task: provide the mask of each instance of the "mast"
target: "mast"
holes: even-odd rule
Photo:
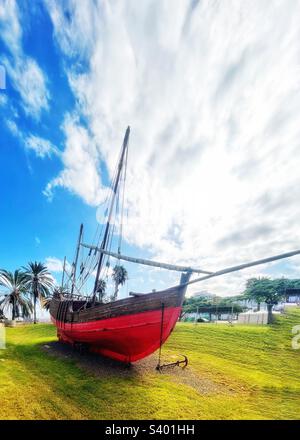
[[[109,211],[108,218],[106,225],[104,234],[100,249],[105,250],[107,243],[108,236],[110,225],[112,215],[115,201],[118,187],[121,173],[123,166],[125,154],[127,148],[130,131],[130,127],[128,126],[124,137],[121,155],[120,160],[118,165],[118,169],[116,179],[113,188],[113,194]],[[100,273],[101,271],[104,254],[101,251],[99,259],[95,281],[93,292],[93,302],[95,302]]]
[[[64,258],[63,267],[62,280],[61,284],[61,288],[63,289],[64,283],[65,267],[66,263],[66,255]]]
[[[78,260],[80,247],[83,230],[83,224],[81,224],[80,227],[79,235],[78,240],[76,251],[75,259],[73,267],[72,280],[71,295],[73,294],[76,277],[76,271]]]

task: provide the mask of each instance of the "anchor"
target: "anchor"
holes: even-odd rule
[[[157,370],[160,372],[165,368],[179,366],[183,365],[182,367],[183,369],[187,367],[188,363],[188,359],[187,356],[183,355],[180,355],[185,359],[181,360],[177,360],[176,362],[165,364],[160,365],[160,363],[156,366],[156,370]]]
[[[158,363],[156,367],[156,371],[162,372],[163,368],[173,367],[177,366],[181,366],[182,363],[183,365],[182,369],[183,368],[187,368],[186,367],[188,364],[188,360],[187,356],[183,355],[184,359],[182,360],[177,360],[176,362],[165,364],[161,364],[161,351],[163,343],[163,331],[164,317],[165,305],[162,301],[161,306],[161,316],[160,337],[160,341],[159,354]]]

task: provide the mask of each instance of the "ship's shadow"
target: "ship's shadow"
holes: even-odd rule
[[[121,362],[101,356],[101,355],[89,352],[80,353],[71,346],[57,341],[55,341],[50,343],[41,345],[43,350],[50,355],[75,362],[80,367],[99,376],[109,376],[113,375],[119,377],[130,377],[140,375],[151,371],[156,374],[156,367],[158,362],[158,358],[157,354],[153,354],[142,360],[134,363],[128,364],[127,365]]]
[[[158,351],[155,353],[139,361],[129,365],[89,352],[82,354],[75,350],[69,345],[55,341],[41,346],[42,350],[51,356],[76,363],[75,365],[89,373],[101,378],[107,378],[111,377],[118,378],[139,379],[143,380],[145,376],[159,375],[161,374],[156,368],[158,361]],[[190,386],[201,395],[206,394],[225,394],[234,392],[223,385],[216,384],[210,379],[202,377],[197,374],[188,366],[187,368],[176,367],[164,369],[162,373],[168,375],[169,380],[177,384],[186,385]],[[162,358],[162,362],[174,362],[179,358],[173,357],[166,359]]]

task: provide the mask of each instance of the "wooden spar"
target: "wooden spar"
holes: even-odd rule
[[[66,263],[66,255],[64,258],[63,267],[62,279],[61,286],[63,290],[64,282],[65,269]]]
[[[83,230],[83,224],[80,225],[80,230],[79,235],[75,258],[72,275],[72,279],[71,294],[73,294],[75,282],[76,280],[76,271],[78,260],[79,253],[82,236]]]
[[[234,266],[217,271],[213,273],[184,283],[186,285],[193,284],[202,281],[229,273],[237,271],[248,268],[254,266],[259,265],[278,260],[291,257],[300,254],[300,250],[295,250],[297,251],[293,251],[281,254],[275,256],[262,259],[254,261],[249,263],[245,263],[237,266]]]
[[[125,134],[122,149],[122,151],[119,163],[118,168],[116,179],[113,188],[113,193],[109,211],[108,218],[103,238],[101,246],[101,249],[105,250],[107,243],[108,236],[110,225],[110,223],[113,211],[114,205],[121,173],[123,165],[125,153],[127,148],[130,131],[130,127],[128,126]],[[96,276],[94,285],[93,296],[93,301],[95,302],[97,291],[99,278],[103,260],[104,252],[100,253]]]
[[[192,272],[199,273],[207,274],[209,275],[214,273],[212,272],[206,271],[199,269],[183,266],[170,264],[166,263],[158,262],[151,260],[144,259],[131,257],[105,250],[98,247],[89,245],[88,244],[80,243],[83,247],[98,251],[105,255],[111,256],[118,259],[144,265],[162,268],[170,270],[178,271],[183,272]]]

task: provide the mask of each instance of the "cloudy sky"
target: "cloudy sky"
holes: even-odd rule
[[[60,262],[65,254],[71,262],[78,228],[82,220],[86,226],[86,241],[92,238],[97,222],[97,207],[103,203],[127,125],[131,126],[128,165],[124,253],[176,263],[196,265],[205,269],[214,270],[283,252],[300,248],[300,0],[218,0],[68,1],[28,1],[0,0],[0,63],[6,70],[6,89],[0,90],[0,146],[1,236],[0,265],[11,269],[32,259],[45,260],[59,280]],[[236,294],[242,291],[246,278],[259,275],[300,277],[300,257],[295,257],[286,261],[256,268],[191,286],[188,293],[206,289],[220,295]],[[125,290],[143,291],[172,285],[178,278],[177,274],[129,266],[130,278]]]

